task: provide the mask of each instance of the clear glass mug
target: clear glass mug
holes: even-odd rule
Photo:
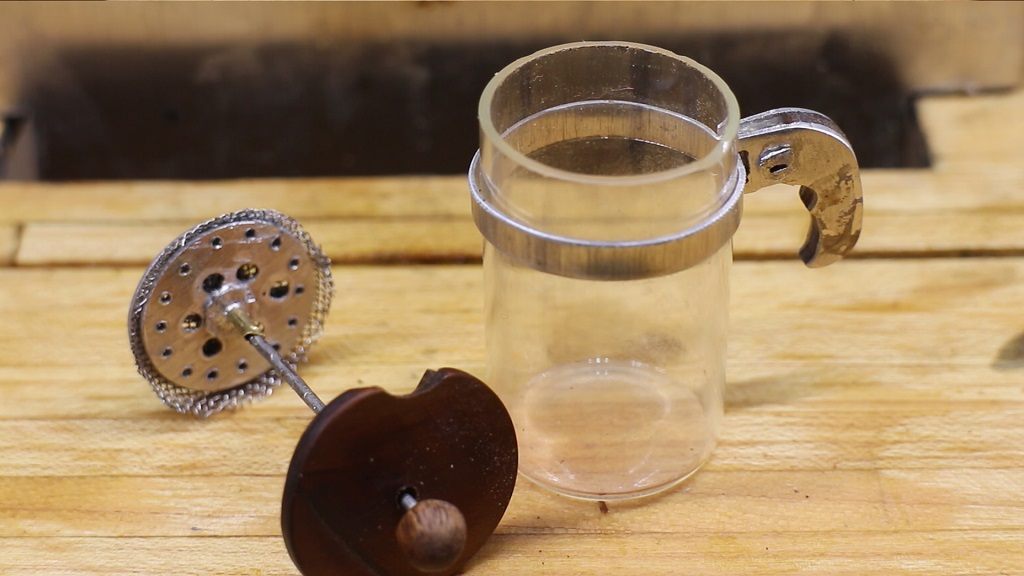
[[[812,218],[810,232],[800,255],[810,267],[838,261],[857,242],[863,214],[857,160],[843,133],[826,116],[804,109],[778,109],[740,120],[736,99],[719,76],[692,60],[655,47],[623,42],[584,42],[551,47],[510,64],[489,82],[480,100],[481,148],[472,161],[469,176],[475,222],[483,235],[489,382],[509,408],[518,433],[521,473],[538,484],[565,495],[601,500],[637,497],[667,489],[695,472],[709,457],[717,438],[723,412],[731,240],[740,220],[743,193],[774,183],[796,184]]]

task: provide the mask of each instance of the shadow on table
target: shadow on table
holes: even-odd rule
[[[1005,371],[1014,370],[1024,368],[1024,331],[1005,343],[999,351],[991,366],[994,370]]]
[[[725,405],[726,411],[776,404],[787,404],[822,391],[833,386],[827,379],[827,375],[817,370],[797,370],[768,376],[736,381],[728,381],[725,388]]]

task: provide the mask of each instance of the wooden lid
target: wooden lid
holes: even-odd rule
[[[406,511],[398,501],[405,492],[420,500],[443,500],[457,507],[466,520],[466,543],[460,556],[449,568],[432,574],[448,575],[458,573],[469,558],[476,553],[497,526],[507,506],[515,484],[518,461],[515,431],[504,405],[484,383],[470,375],[451,368],[427,372],[414,392],[398,398],[377,387],[349,390],[327,405],[315,418],[300,439],[292,460],[285,485],[282,512],[282,531],[293,562],[305,576],[364,576],[424,574],[411,564],[396,539],[396,530]]]

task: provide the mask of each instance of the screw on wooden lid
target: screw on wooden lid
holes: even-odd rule
[[[298,443],[286,480],[282,510],[282,531],[293,562],[305,576],[361,576],[434,574],[445,576],[459,572],[469,558],[478,551],[497,526],[507,506],[515,484],[518,458],[514,427],[504,405],[488,387],[473,376],[451,368],[427,372],[414,392],[398,398],[377,387],[349,390],[327,405],[313,420]]]

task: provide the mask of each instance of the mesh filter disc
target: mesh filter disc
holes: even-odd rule
[[[138,369],[164,403],[178,412],[204,417],[271,394],[281,379],[241,336],[215,323],[219,315],[206,313],[215,296],[221,303],[243,306],[252,318],[263,326],[266,339],[277,348],[288,363],[294,365],[304,360],[307,349],[320,337],[334,290],[328,260],[296,221],[278,212],[264,210],[244,210],[214,218],[181,235],[160,253],[145,272],[133,296],[129,312],[129,339]]]

